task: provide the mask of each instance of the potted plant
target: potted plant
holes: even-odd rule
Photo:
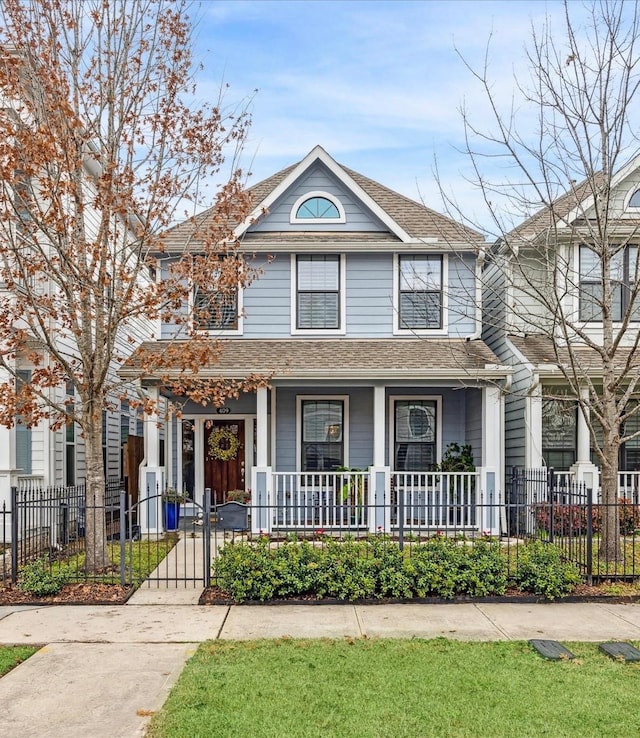
[[[162,496],[163,520],[164,529],[167,531],[174,531],[178,529],[180,517],[180,506],[186,499],[185,495],[174,488],[170,487],[165,490]]]
[[[251,499],[251,491],[242,489],[236,489],[227,491],[225,501],[228,502],[238,502],[244,504],[248,504]]]
[[[441,472],[473,472],[476,468],[474,462],[472,448],[470,444],[461,445],[457,443],[450,443],[443,454],[441,462],[435,466],[435,470]],[[453,476],[449,476],[449,486],[450,504],[454,505],[449,509],[449,524],[458,525],[462,523],[462,493],[459,486],[460,482]],[[476,491],[472,482],[471,488],[472,494]]]

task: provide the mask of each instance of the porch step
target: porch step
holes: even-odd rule
[[[612,643],[606,643],[600,644],[600,650],[614,660],[621,660],[627,662],[636,662],[640,661],[640,650],[628,643],[624,642],[616,642]]]
[[[560,642],[554,640],[532,639],[528,642],[540,655],[547,659],[556,661],[561,660],[570,660],[575,658],[575,655]]]

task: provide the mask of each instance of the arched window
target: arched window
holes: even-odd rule
[[[300,198],[295,202],[291,211],[290,223],[342,223],[346,222],[345,212],[339,200],[330,194],[323,192],[310,192]]]
[[[628,207],[633,208],[640,208],[640,189],[637,189],[632,195],[628,203]]]

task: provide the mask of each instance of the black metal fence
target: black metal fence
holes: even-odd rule
[[[504,503],[496,504],[475,503],[474,521],[496,521],[491,531],[469,525],[469,518],[459,514],[454,504],[449,511],[427,509],[414,515],[405,514],[409,507],[399,494],[388,507],[369,507],[362,516],[328,515],[332,528],[312,527],[304,516],[314,516],[314,510],[305,508],[299,515],[299,525],[286,524],[279,507],[253,507],[234,502],[212,508],[207,494],[202,505],[189,500],[188,510],[173,533],[167,533],[167,521],[161,518],[149,525],[150,515],[162,516],[163,499],[160,489],[132,506],[118,479],[109,479],[102,506],[88,506],[84,486],[13,490],[11,505],[0,508],[0,574],[4,581],[16,582],[21,568],[30,561],[43,558],[53,568],[64,565],[73,581],[110,581],[129,585],[141,577],[157,585],[190,581],[208,584],[211,559],[222,545],[239,536],[248,540],[266,536],[274,542],[292,537],[314,539],[318,545],[337,538],[385,535],[406,550],[430,537],[439,535],[466,540],[481,538],[501,547],[509,559],[516,563],[522,541],[537,540],[560,547],[563,558],[576,564],[588,582],[600,579],[634,579],[640,577],[640,506],[622,499],[610,505],[593,503],[591,491],[557,474],[522,472],[513,474]],[[85,565],[92,539],[86,532],[94,525],[104,525],[112,567],[110,572],[89,573]],[[388,520],[389,528],[364,526],[362,520]],[[441,528],[434,528],[429,521],[437,518],[447,523]],[[255,530],[258,519],[265,522],[264,530]],[[167,560],[164,569],[156,567],[165,556]],[[606,526],[616,525],[608,536]],[[174,555],[166,556],[173,547]]]

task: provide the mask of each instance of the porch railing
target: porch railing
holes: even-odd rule
[[[462,530],[467,529],[478,530],[480,517],[476,508],[480,501],[479,496],[478,472],[394,472],[391,476],[392,496],[391,528],[437,530],[444,531],[450,529]]]
[[[552,488],[557,492],[564,490],[571,490],[576,481],[574,473],[570,471],[557,471],[551,468],[542,467],[517,470],[526,476],[529,482],[527,499],[520,502],[532,503],[546,501],[547,489]],[[629,500],[635,504],[640,504],[640,471],[618,471],[618,498]],[[601,502],[601,488],[595,489],[594,502]],[[551,483],[548,479],[551,474]]]
[[[273,499],[272,526],[277,529],[324,530],[352,528],[357,529],[368,529],[369,486],[369,472],[273,472]]]
[[[478,514],[477,507],[481,502],[479,472],[395,472],[390,474],[390,487],[385,491],[384,500],[374,498],[371,476],[368,471],[356,472],[272,472],[272,528],[278,530],[312,530],[375,529],[374,509],[381,505],[390,510],[390,528],[421,531],[474,530],[482,530],[482,516]]]

